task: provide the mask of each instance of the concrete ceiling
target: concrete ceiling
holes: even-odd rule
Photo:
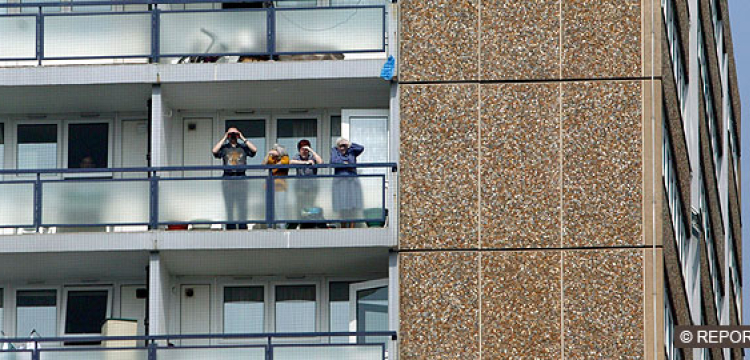
[[[161,258],[172,275],[198,276],[203,275],[228,276],[263,276],[284,275],[288,276],[307,275],[364,276],[371,275],[388,276],[388,250],[383,248],[333,248],[331,249],[300,249],[296,250],[288,249],[262,250],[202,251],[161,251]]]
[[[81,253],[40,253],[4,254],[0,255],[0,282],[18,282],[57,281],[61,280],[72,281],[107,280],[114,279],[145,279],[146,275],[145,269],[148,264],[149,256],[148,252],[95,252]]]
[[[77,85],[55,86],[26,86],[0,87],[0,113],[9,114],[38,114],[61,113],[90,112],[141,111],[147,111],[147,101],[150,97],[151,91],[151,86],[147,84],[118,84],[116,85]]]

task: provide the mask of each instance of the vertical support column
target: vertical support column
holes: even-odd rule
[[[165,335],[168,331],[168,307],[170,299],[170,278],[169,273],[162,261],[158,251],[155,251],[150,254],[149,267],[149,295],[148,299],[149,303],[148,309],[149,325],[149,335]]]
[[[399,102],[400,90],[398,82],[392,82],[390,91],[389,112],[389,143],[390,141],[388,161],[398,163],[400,155],[400,100]],[[399,192],[399,172],[391,172],[386,172],[388,182],[387,186],[388,196],[385,204],[389,210],[389,218],[388,220],[390,231],[395,242],[394,245],[398,245],[399,223],[399,200],[398,196]]]
[[[275,33],[275,21],[276,11],[273,7],[267,9],[268,14],[267,19],[267,50],[272,60],[273,56],[276,51],[276,46],[275,42],[276,38]]]
[[[36,50],[36,55],[39,67],[42,65],[42,60],[44,56],[44,18],[42,15],[42,7],[39,7],[39,12],[37,15],[37,30],[36,39],[37,43]]]
[[[157,8],[152,9],[151,28],[151,63],[159,63],[160,59],[160,14],[161,10]]]
[[[34,210],[33,217],[34,227],[37,233],[40,229],[42,220],[42,190],[41,175],[37,172],[36,179],[34,185]]]
[[[399,257],[397,252],[391,252],[389,256],[388,309],[388,330],[399,332],[399,315],[400,311],[399,300],[399,268],[398,259]],[[388,359],[393,360],[398,360],[399,356],[398,349],[398,341],[392,340],[387,344],[388,355]]]
[[[151,127],[150,131],[151,135],[151,167],[160,167],[166,165],[166,142],[165,119],[164,115],[165,105],[163,101],[161,88],[159,84],[152,85],[151,106]]]
[[[275,181],[272,174],[272,170],[268,170],[266,181],[266,222],[269,229],[275,224]]]

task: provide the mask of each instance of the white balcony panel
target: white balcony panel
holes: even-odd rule
[[[0,48],[0,59],[29,58],[36,58],[36,18],[33,16],[13,16],[11,17],[0,17],[0,34],[2,34],[3,44]]]
[[[148,360],[148,355],[147,350],[107,350],[105,351],[42,351],[40,354],[40,360]]]
[[[0,226],[19,225],[31,225],[34,223],[33,218],[33,206],[34,192],[32,183],[4,183],[0,185],[0,213]]]
[[[44,20],[44,57],[111,57],[134,56],[148,56],[151,52],[151,14],[120,14],[65,16],[47,16]]]
[[[122,224],[149,223],[149,182],[145,181],[77,181],[55,182],[43,183],[42,224],[62,224],[69,225],[92,224]]]
[[[266,11],[225,11],[223,12],[210,12],[162,13],[160,20],[160,50],[162,55],[169,54],[237,53],[250,53],[265,52],[267,48],[267,42],[266,29],[267,15]]]
[[[204,180],[163,180],[159,182],[159,222],[180,222],[195,223],[239,221],[262,222],[265,218],[265,183],[266,179],[245,179],[234,177],[226,179]]]
[[[281,52],[311,52],[315,53],[330,52],[351,52],[382,49],[385,31],[384,26],[384,12],[382,8],[370,8],[350,9],[317,9],[295,10],[276,10],[276,51]]]
[[[0,353],[0,360],[31,360],[31,352],[8,352],[6,353]]]
[[[278,347],[274,348],[274,359],[277,360],[383,360],[383,349],[379,346],[370,346],[348,345],[346,346],[311,346],[289,347]]]
[[[289,188],[285,191],[277,191],[275,195],[275,208],[276,218],[281,221],[316,220],[324,219],[329,221],[342,220],[359,220],[363,219],[378,220],[382,218],[381,212],[374,210],[384,208],[383,201],[384,181],[382,177],[316,177],[291,177],[284,180]]]
[[[169,349],[158,350],[157,355],[157,359],[162,360],[233,360],[237,359],[252,360],[265,360],[265,348],[236,348],[186,349],[173,348]]]

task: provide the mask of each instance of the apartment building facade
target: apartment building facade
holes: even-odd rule
[[[465,0],[97,1],[30,2],[9,0],[0,4],[0,79],[0,227],[0,327],[13,347],[0,354],[15,359],[109,358],[346,359],[421,359],[552,358],[739,359],[740,351],[675,349],[670,335],[675,325],[738,324],[741,320],[741,245],[739,203],[739,99],[726,0],[607,0],[509,1]],[[274,143],[283,144],[293,156],[298,141],[306,138],[327,163],[339,136],[365,146],[356,178],[362,197],[359,211],[341,213],[332,194],[341,187],[330,166],[322,166],[315,178],[273,177],[260,161]],[[209,151],[229,127],[237,127],[260,151],[248,161],[247,176],[228,181]],[[105,319],[136,320],[137,347],[102,351],[101,326]],[[230,207],[226,182],[243,183],[241,201]],[[49,339],[31,347],[19,340],[33,334]],[[249,223],[251,230],[224,230],[232,223]],[[390,56],[396,63],[389,77]]]

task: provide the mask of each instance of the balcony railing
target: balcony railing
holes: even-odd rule
[[[367,53],[386,52],[386,0],[380,5],[366,5],[293,8],[283,7],[189,10],[164,10],[158,5],[190,4],[263,3],[259,0],[133,0],[54,2],[32,1],[0,5],[0,33],[0,61],[27,61],[60,60],[147,58],[151,62],[159,62],[161,58],[181,58],[188,61],[214,61],[221,56],[239,56],[251,58],[274,59],[281,55]],[[59,12],[60,8],[82,9],[103,6],[126,6],[141,5],[150,10],[118,12]],[[55,8],[56,14],[46,11]],[[286,0],[272,2],[281,4]]]
[[[144,226],[154,229],[178,225],[243,224],[297,224],[320,225],[332,223],[352,223],[385,224],[388,211],[386,197],[388,179],[391,172],[397,171],[395,163],[356,164],[361,172],[369,171],[374,173],[352,175],[274,176],[271,170],[309,168],[330,169],[353,166],[336,164],[308,165],[282,165],[218,166],[82,169],[1,170],[5,180],[0,182],[0,228],[40,228]],[[224,170],[247,170],[261,175],[235,176],[217,176]]]
[[[234,360],[238,359],[255,360],[306,360],[315,359],[338,360],[385,360],[397,337],[396,332],[372,332],[350,333],[298,333],[236,334],[149,336],[99,336],[44,338],[16,338],[0,339],[0,344],[6,344],[0,352],[0,360],[69,360],[73,359],[102,360],[188,360],[197,359]],[[366,338],[371,340],[363,343],[333,343],[326,341],[336,337]],[[197,342],[210,343],[218,340],[232,341],[232,345],[182,345],[188,342],[192,344]],[[58,344],[77,344],[101,343],[101,346],[82,345],[70,346],[62,346]],[[323,340],[312,343],[310,338]]]

